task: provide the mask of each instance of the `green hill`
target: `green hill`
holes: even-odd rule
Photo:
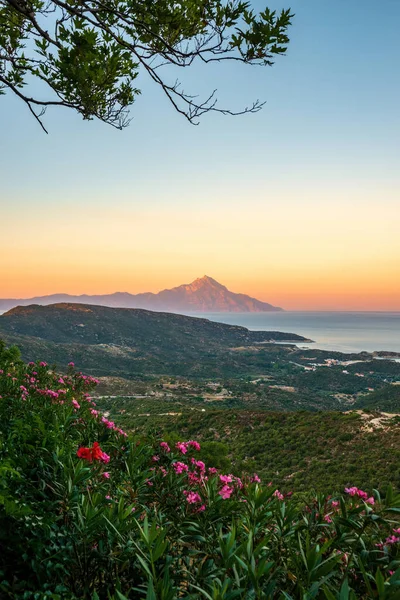
[[[168,313],[161,313],[137,309],[124,309],[65,303],[46,306],[34,305],[26,307],[18,307],[0,316],[0,335],[9,343],[17,344],[26,360],[44,359],[62,366],[73,360],[83,369],[96,375],[115,374],[130,376],[139,373],[203,376],[229,374],[258,370],[265,361],[261,344],[271,341],[306,341],[303,337],[293,334],[274,332],[250,331],[244,327],[222,324],[203,319]],[[250,348],[250,356],[240,352],[232,351],[233,348]]]

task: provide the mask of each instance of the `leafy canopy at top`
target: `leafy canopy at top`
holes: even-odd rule
[[[0,94],[10,91],[23,101],[44,129],[42,118],[47,106],[62,106],[76,110],[85,119],[97,118],[121,130],[129,123],[128,108],[140,92],[135,81],[140,70],[145,72],[162,90],[177,111],[195,125],[204,112],[217,111],[227,115],[258,111],[263,104],[258,101],[238,112],[217,106],[215,91],[205,98],[200,99],[186,92],[178,81],[168,77],[168,66],[189,67],[196,61],[206,63],[228,60],[260,65],[272,65],[274,56],[285,53],[289,40],[287,32],[292,20],[290,9],[278,13],[267,8],[258,14],[252,10],[249,3],[232,0],[0,0]],[[40,86],[31,84],[40,79]]]

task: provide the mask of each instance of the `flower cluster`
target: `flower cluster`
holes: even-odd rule
[[[110,460],[110,456],[103,452],[98,442],[94,442],[92,447],[80,447],[77,452],[77,456],[82,459],[89,461],[87,462],[99,461],[107,464]]]

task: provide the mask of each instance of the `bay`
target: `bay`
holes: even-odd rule
[[[296,344],[301,347],[316,348],[323,350],[339,351],[344,353],[382,351],[400,352],[400,312],[336,312],[287,311],[283,312],[257,313],[196,313],[191,316],[207,318],[213,321],[243,326],[251,330],[270,330],[295,333],[315,341],[311,344],[307,343]]]

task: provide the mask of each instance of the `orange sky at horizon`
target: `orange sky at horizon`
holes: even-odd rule
[[[389,202],[383,211],[372,201],[349,203],[347,197],[335,202],[331,211],[313,198],[292,204],[289,213],[286,205],[275,205],[271,212],[268,203],[255,199],[243,210],[233,200],[222,202],[213,211],[206,203],[193,211],[189,205],[169,207],[131,207],[125,204],[112,208],[100,205],[95,209],[83,207],[78,222],[74,213],[69,213],[62,206],[39,209],[25,218],[11,206],[0,224],[0,298],[23,298],[62,292],[73,294],[98,294],[124,291],[135,293],[150,291],[155,292],[191,281],[206,274],[214,278],[234,292],[241,292],[289,310],[400,310],[400,217],[396,202]]]

